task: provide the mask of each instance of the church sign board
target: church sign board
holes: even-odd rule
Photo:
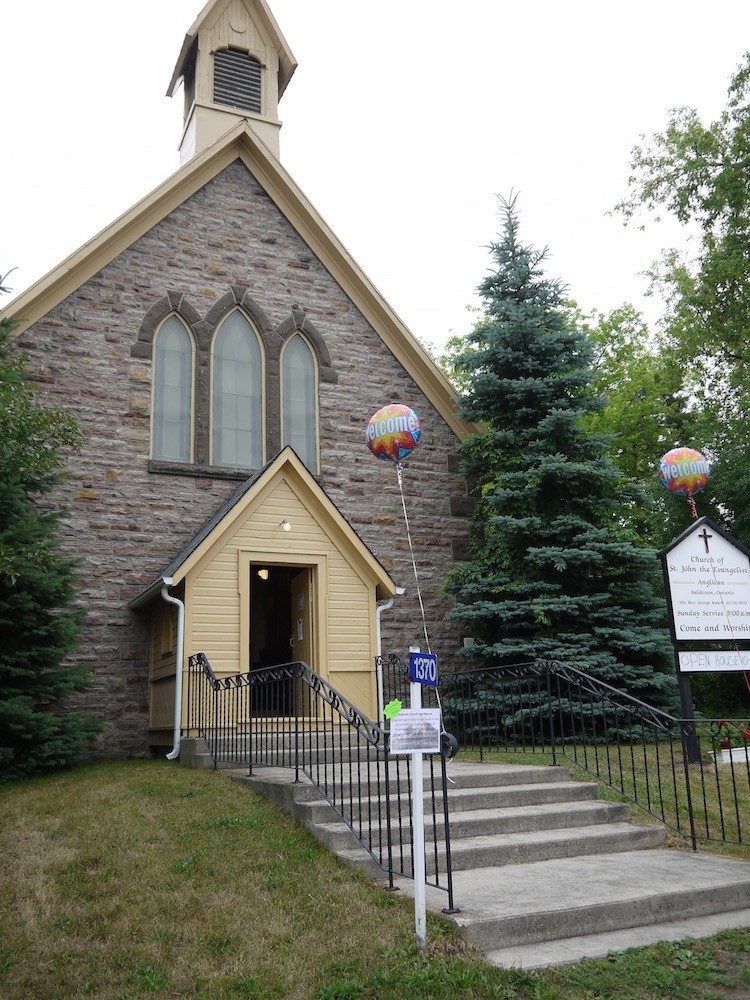
[[[727,662],[727,654],[692,649],[686,660],[684,644],[708,641],[738,650],[740,643],[750,644],[750,551],[721,528],[706,518],[701,518],[666,549],[659,553],[662,563],[669,606],[672,637],[679,653],[679,669],[691,671],[744,669]]]

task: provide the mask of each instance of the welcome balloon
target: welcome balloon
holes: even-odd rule
[[[706,487],[709,479],[709,464],[703,455],[695,449],[683,447],[671,450],[661,458],[658,472],[659,478],[665,487],[672,493],[685,496],[689,499]]]
[[[421,436],[420,422],[415,412],[405,404],[390,404],[383,407],[373,414],[367,424],[365,434],[368,447],[377,458],[398,463],[408,456],[418,444]]]

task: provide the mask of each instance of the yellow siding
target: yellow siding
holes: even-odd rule
[[[374,673],[369,674],[344,672],[334,675],[331,679],[331,683],[361,711],[372,720],[376,720],[377,710],[377,702],[376,685]]]
[[[314,597],[320,660],[313,666],[361,710],[374,715],[374,584],[368,584],[284,478],[279,476],[221,535],[188,574],[188,619],[186,625],[186,654],[203,650],[217,675],[232,674],[244,669],[242,644],[248,644],[248,635],[241,635],[241,590],[249,584],[240,580],[241,552],[251,561],[259,560],[291,565],[312,565],[316,577]],[[285,519],[292,523],[292,530],[284,533],[279,524]]]
[[[150,712],[149,724],[151,729],[174,728],[174,710],[175,678],[173,674],[172,676],[152,682],[151,687]]]
[[[368,670],[372,668],[371,657],[369,619],[370,595],[369,589],[340,554],[336,553],[331,560],[329,582],[329,663],[330,671],[361,669]]]
[[[152,681],[175,674],[176,668],[177,617],[170,606],[160,600],[153,604],[152,619],[150,663],[150,673]]]

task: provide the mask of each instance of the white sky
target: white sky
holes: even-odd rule
[[[676,234],[657,226],[642,234],[606,214],[626,193],[629,153],[641,135],[663,129],[669,108],[694,105],[709,119],[724,107],[728,79],[750,45],[750,4],[745,0],[609,0],[535,0],[529,3],[469,0],[451,7],[426,0],[270,0],[270,6],[300,65],[280,106],[282,163],[414,334],[435,344],[470,328],[474,289],[491,265],[486,247],[498,232],[497,195],[518,191],[522,238],[538,248],[549,246],[548,276],[562,279],[582,308],[607,310],[629,300],[655,319],[658,305],[645,299],[642,272]],[[38,0],[34,4],[8,3],[0,20],[2,117],[0,273],[16,268],[9,280],[14,295],[28,287],[177,169],[183,93],[170,101],[164,95],[184,37],[204,0],[128,0],[127,5],[87,0]]]

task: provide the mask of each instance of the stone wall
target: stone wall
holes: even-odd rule
[[[370,456],[363,438],[368,416],[387,402],[405,402],[416,410],[423,426],[422,442],[404,466],[404,488],[432,646],[447,667],[461,639],[443,618],[448,605],[440,590],[454,554],[466,544],[465,487],[454,460],[458,442],[430,403],[345,294],[239,160],[153,228],[18,339],[43,399],[74,412],[83,431],[84,447],[69,460],[69,476],[49,501],[71,511],[63,526],[64,548],[80,559],[81,598],[90,610],[79,658],[92,665],[93,685],[82,701],[106,718],[108,725],[98,751],[104,755],[135,755],[147,752],[148,616],[131,613],[127,603],[156,576],[237,485],[237,480],[195,472],[177,474],[149,471],[151,361],[147,351],[135,349],[147,312],[167,295],[184,300],[197,316],[205,317],[234,286],[245,287],[276,329],[304,310],[325,342],[336,379],[319,382],[321,477],[323,488],[408,595],[383,616],[383,650],[405,651],[412,642],[424,643],[395,468]]]

